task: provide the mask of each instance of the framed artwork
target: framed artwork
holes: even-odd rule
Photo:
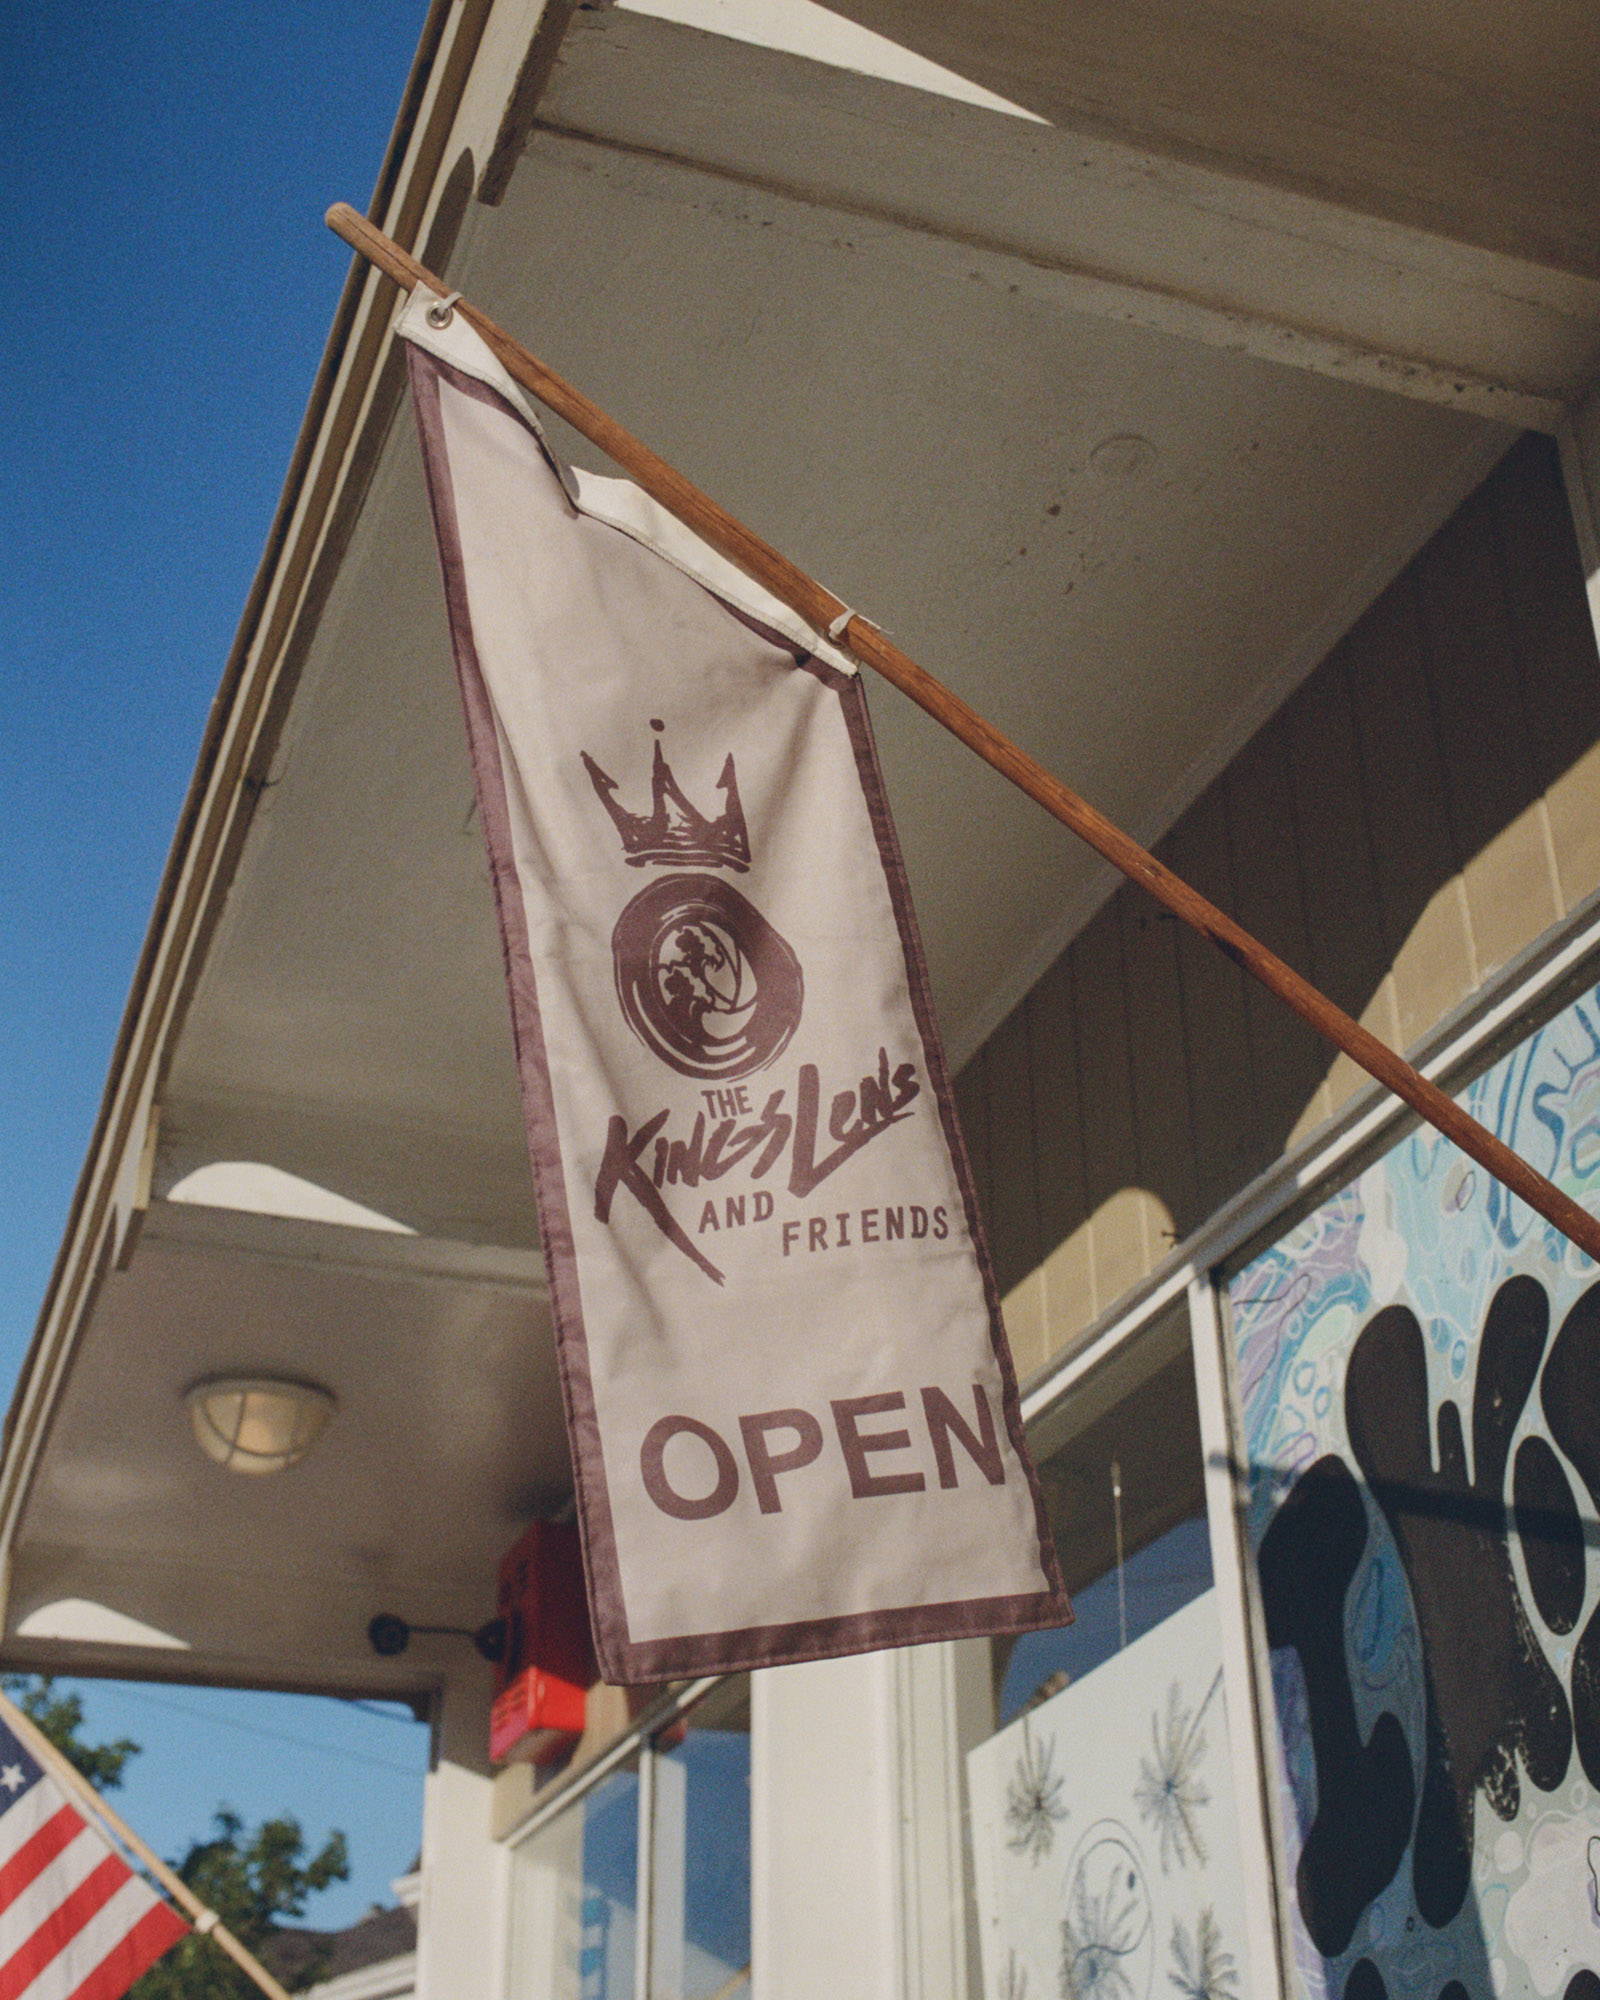
[[[1239,1271],[1227,1285],[1240,1434],[1248,1469],[1247,1527],[1272,1667],[1266,1733],[1292,1953],[1292,1991],[1311,2000],[1600,2000],[1600,1576],[1592,1559],[1600,1488],[1600,1276],[1587,1258],[1434,1132],[1418,1130]],[[1586,992],[1461,1093],[1470,1111],[1577,1199],[1600,1206],[1600,992]]]

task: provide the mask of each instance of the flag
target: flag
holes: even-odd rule
[[[0,2000],[119,2000],[136,1979],[189,1931],[189,1925],[137,1875],[67,1797],[7,1726],[0,1722]]]
[[[519,390],[459,312],[433,326],[421,292],[401,315],[510,990],[513,1030],[553,1309],[597,1652],[605,1679],[629,1684],[925,1640],[1058,1624],[1070,1615],[1022,1430],[1014,1380],[861,686],[851,660],[631,486],[558,464]]]

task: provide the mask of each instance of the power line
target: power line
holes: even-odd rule
[[[375,1718],[412,1727],[420,1726],[419,1719],[409,1704],[399,1701],[387,1704],[356,1697],[329,1695],[322,1698],[338,1702],[342,1705],[356,1709]]]
[[[413,1767],[356,1750],[300,1737],[292,1733],[211,1713],[194,1706],[129,1688],[121,1683],[119,1691],[130,1701],[170,1711],[246,1735],[274,1741],[323,1755],[343,1758],[412,1778],[423,1775]]]

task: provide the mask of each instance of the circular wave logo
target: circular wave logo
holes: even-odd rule
[[[738,1079],[768,1066],[790,1041],[802,1013],[803,983],[800,965],[789,945],[750,902],[722,879],[694,873],[656,880],[625,907],[613,932],[614,967],[620,1006],[631,1028],[645,1046],[682,1075],[717,1081]]]

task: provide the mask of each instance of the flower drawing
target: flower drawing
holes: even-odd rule
[[[1069,1812],[1061,1798],[1064,1780],[1053,1772],[1054,1741],[1046,1741],[1041,1750],[1024,1719],[1022,1751],[1007,1787],[1005,1819],[1009,1831],[1008,1845],[1013,1851],[1026,1854],[1035,1865],[1050,1853],[1054,1843],[1056,1826]]]
[[[1062,1921],[1061,2000],[1136,2000],[1131,1964],[1149,1929],[1149,1914],[1137,1875],[1123,1868],[1110,1869],[1098,1894],[1090,1887],[1088,1870],[1080,1867],[1074,1880],[1070,1915]]]
[[[1234,1955],[1223,1948],[1221,1933],[1211,1907],[1201,1909],[1192,1938],[1181,1921],[1175,1921],[1171,1943],[1172,1966],[1168,1979],[1184,2000],[1238,2000],[1238,1976]]]
[[[1201,1720],[1221,1681],[1220,1668],[1204,1700],[1192,1714],[1184,1705],[1180,1684],[1171,1684],[1165,1715],[1151,1717],[1152,1755],[1141,1759],[1135,1799],[1141,1819],[1158,1835],[1161,1866],[1165,1873],[1174,1862],[1186,1867],[1191,1860],[1203,1866],[1208,1858],[1198,1822],[1199,1811],[1210,1802],[1210,1794],[1198,1773],[1207,1741]]]

